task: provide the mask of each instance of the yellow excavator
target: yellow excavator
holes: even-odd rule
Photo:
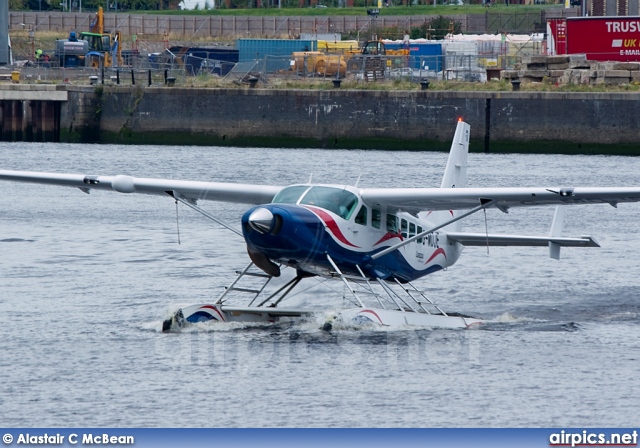
[[[99,7],[98,11],[95,16],[90,25],[90,32],[81,32],[80,39],[89,42],[89,51],[85,57],[85,66],[94,68],[119,66],[123,66],[121,42],[121,35],[119,31],[110,34],[104,30],[104,17],[103,8]]]
[[[290,69],[300,74],[311,74],[323,76],[344,76],[347,71],[353,72],[362,70],[369,71],[384,71],[385,63],[380,56],[395,55],[408,55],[410,51],[405,49],[397,50],[388,50],[382,41],[367,41],[361,48],[355,40],[334,42],[318,40],[318,51],[294,52],[290,63]]]

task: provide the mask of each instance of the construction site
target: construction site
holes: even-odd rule
[[[370,10],[369,17],[297,17],[262,18],[257,22],[255,17],[228,17],[142,16],[104,13],[101,9],[95,13],[9,13],[12,63],[0,71],[0,78],[17,82],[153,85],[218,86],[222,85],[277,86],[284,82],[328,79],[335,85],[343,81],[358,83],[362,82],[407,81],[417,86],[426,82],[449,81],[482,82],[501,78],[501,70],[517,68],[523,59],[547,52],[542,32],[521,33],[467,34],[474,30],[486,29],[488,25],[469,15],[447,19],[435,29],[422,17],[378,17],[376,10]],[[540,28],[541,17],[521,17],[521,25],[528,29]],[[574,15],[575,11],[559,10],[560,17]],[[515,27],[504,19],[502,27]],[[410,29],[415,37],[407,38]],[[421,30],[417,37],[414,30]]]
[[[527,145],[570,152],[595,150],[621,154],[638,150],[636,93],[624,89],[564,91],[557,88],[564,83],[586,86],[639,86],[640,63],[631,49],[628,55],[615,48],[591,47],[580,53],[566,53],[581,37],[580,30],[585,24],[594,31],[612,19],[572,17],[555,17],[555,31],[522,33],[510,32],[475,34],[461,32],[462,23],[445,18],[443,26],[424,26],[395,29],[367,26],[351,34],[320,32],[299,32],[294,39],[236,35],[225,40],[183,34],[124,32],[129,29],[115,26],[121,19],[98,12],[77,17],[66,29],[41,31],[42,22],[16,22],[37,19],[40,14],[10,16],[11,61],[0,70],[1,135],[4,141],[41,141],[258,145],[420,149],[429,138],[431,147],[438,148],[441,129],[448,127],[452,109],[478,129],[484,129],[484,151],[512,150],[514,141],[525,150]],[[576,109],[600,118],[601,125],[594,129],[589,122],[577,123],[572,114]],[[620,17],[615,28],[624,34],[632,27]],[[537,89],[524,86],[548,86],[547,91],[516,92]]]

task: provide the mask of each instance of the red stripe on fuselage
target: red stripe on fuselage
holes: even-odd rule
[[[428,260],[424,263],[426,264],[433,260],[436,256],[442,254],[445,258],[446,260],[446,252],[441,248],[437,248],[439,249],[435,250]]]
[[[449,210],[449,214],[450,213],[452,217],[455,217],[453,210]],[[427,218],[432,212],[434,211],[429,211],[427,214]]]
[[[348,241],[341,231],[339,227],[331,215],[325,211],[316,207],[308,206],[303,206],[310,210],[314,213],[324,222],[326,226],[337,239],[344,244],[353,247],[357,248],[360,246],[357,246]]]
[[[401,234],[397,233],[395,233],[387,232],[381,239],[374,244],[374,246],[375,246],[381,243],[394,238],[398,238],[402,241],[403,239]]]

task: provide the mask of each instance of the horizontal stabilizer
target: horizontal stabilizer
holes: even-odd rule
[[[476,233],[453,232],[447,234],[449,241],[457,242],[465,246],[547,246],[551,243],[566,247],[600,247],[596,240],[589,236],[571,237],[533,236],[509,235],[503,235]]]

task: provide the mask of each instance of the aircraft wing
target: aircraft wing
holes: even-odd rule
[[[540,187],[531,188],[411,188],[361,189],[362,198],[370,205],[393,211],[404,211],[413,213],[435,210],[463,210],[470,209],[488,201],[495,201],[493,206],[506,212],[510,208],[543,205],[583,204],[607,203],[614,206],[622,202],[640,202],[640,187],[552,187],[548,188]]]
[[[96,175],[51,173],[19,171],[0,170],[0,180],[5,180],[72,187],[76,187],[88,193],[91,189],[114,191],[122,193],[136,193],[161,195],[176,192],[191,200],[206,200],[252,204],[262,204],[271,202],[272,198],[284,187],[276,186],[190,181],[163,179],[138,178],[125,175],[108,176]]]
[[[600,247],[596,240],[589,236],[584,236],[577,238],[573,237],[537,236],[503,235],[476,233],[454,232],[447,232],[447,238],[451,241],[457,242],[465,246],[548,246],[550,242],[565,247]]]

